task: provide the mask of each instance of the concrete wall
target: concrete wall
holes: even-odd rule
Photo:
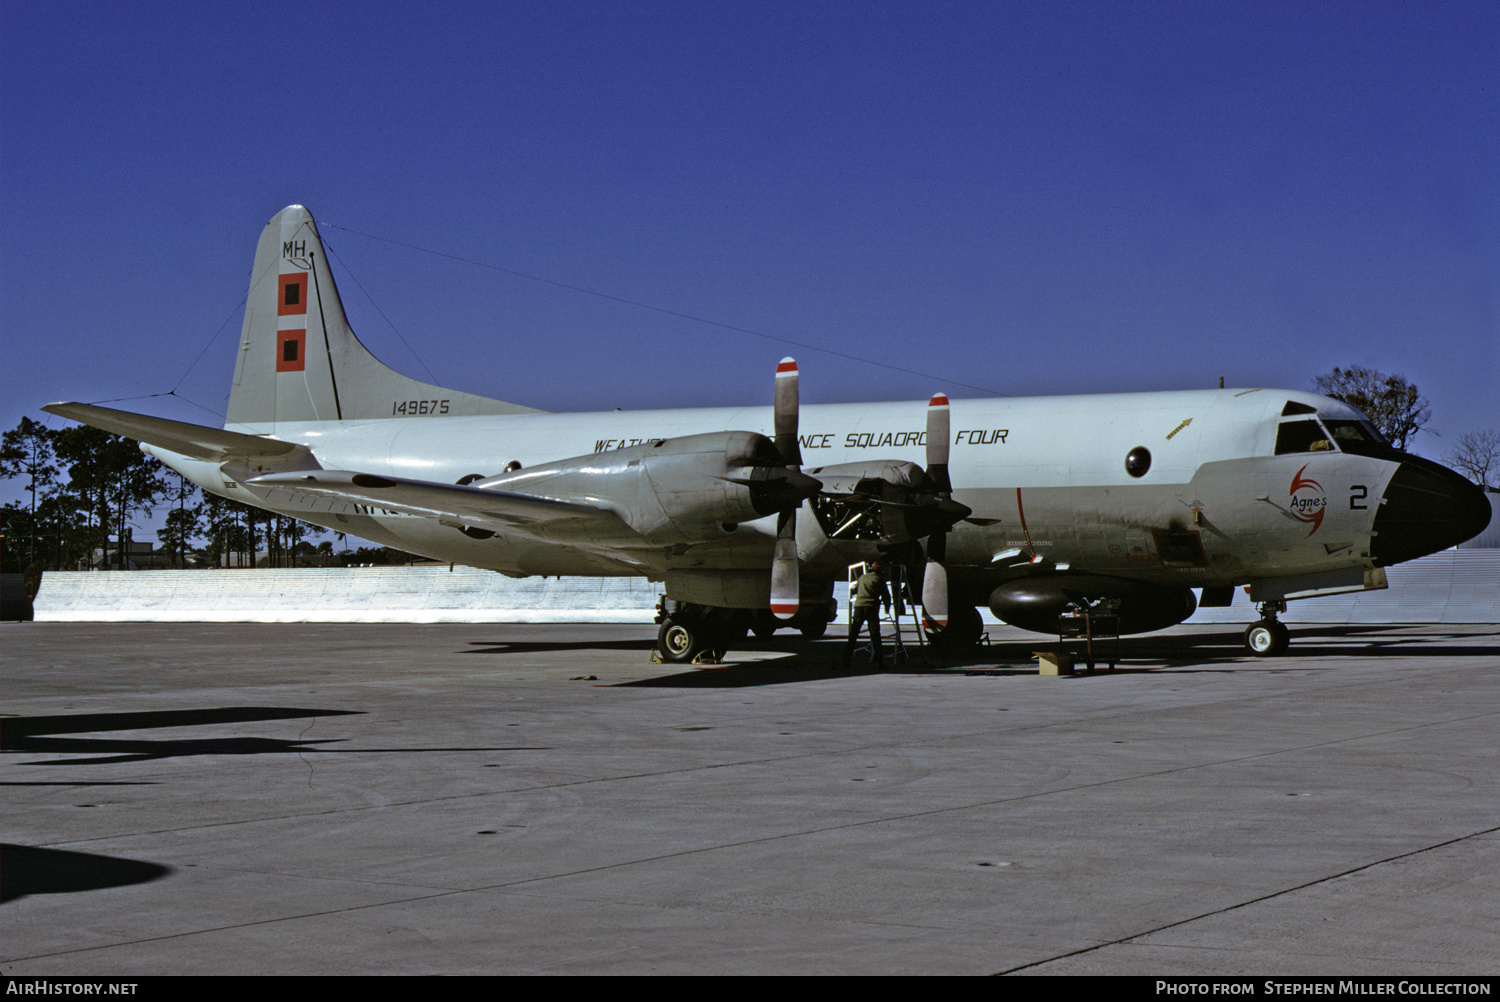
[[[478,568],[435,566],[361,568],[45,573],[35,601],[37,621],[380,622],[651,622],[660,586],[638,578],[512,578]]]
[[[1279,617],[1286,623],[1500,623],[1500,549],[1453,549],[1387,568],[1389,589],[1323,597],[1288,602],[1288,611]],[[1187,622],[1248,624],[1257,618],[1256,609],[1240,589],[1229,607],[1201,609]]]
[[[37,621],[461,622],[651,622],[661,585],[638,578],[509,578],[481,569],[439,566],[274,570],[220,570],[45,573],[34,605]],[[1295,601],[1282,619],[1290,623],[1500,623],[1500,551],[1489,549],[1449,550],[1389,569],[1388,590]],[[1199,609],[1190,623],[1249,623],[1258,616],[1242,591],[1229,608]],[[996,622],[985,609],[985,622]]]
[[[1491,506],[1491,518],[1485,530],[1472,539],[1460,545],[1460,548],[1500,548],[1500,491],[1487,491],[1487,497]]]

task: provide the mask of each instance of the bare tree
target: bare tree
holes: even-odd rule
[[[1477,484],[1483,487],[1500,487],[1500,431],[1489,429],[1462,434],[1446,457],[1449,465],[1467,475]]]
[[[1329,373],[1315,378],[1312,383],[1317,391],[1357,408],[1369,417],[1384,436],[1397,449],[1404,450],[1431,417],[1429,401],[1421,397],[1416,386],[1400,374],[1387,374],[1361,366],[1352,366],[1346,369],[1336,367]]]

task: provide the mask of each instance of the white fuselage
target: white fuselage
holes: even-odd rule
[[[1338,416],[1356,413],[1332,400],[1288,391],[1222,390],[952,401],[950,473],[956,500],[973,509],[974,522],[960,523],[948,539],[948,561],[957,567],[1038,562],[1136,579],[1194,585],[1221,585],[1370,565],[1370,531],[1378,500],[1397,465],[1389,460],[1326,450],[1274,456],[1279,414],[1289,398]],[[603,471],[613,450],[657,439],[729,429],[772,434],[770,407],[754,407],[456,417],[442,414],[439,400],[424,415],[358,421],[230,427],[307,445],[321,466],[450,484],[472,474],[492,476],[514,462],[529,467],[569,457],[596,456]],[[775,529],[774,518],[744,525],[724,539],[667,552],[647,547],[622,559],[618,548],[563,545],[517,531],[476,541],[452,525],[327,498],[246,488],[241,479],[290,468],[268,461],[253,468],[191,460],[154,447],[150,450],[209,491],[430,557],[520,574],[664,574],[695,569],[764,569]],[[838,464],[900,460],[921,464],[925,457],[924,401],[803,406],[799,437],[806,472]],[[798,530],[808,573],[824,574],[859,548],[830,548],[821,532]],[[1124,457],[1139,446],[1150,451],[1150,468],[1139,478],[1128,473]]]

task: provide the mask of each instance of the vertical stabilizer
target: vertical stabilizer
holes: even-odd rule
[[[295,204],[280,211],[267,225],[257,246],[225,427],[273,425],[284,422],[359,420],[427,415],[474,415],[531,413],[531,408],[434,386],[407,377],[385,366],[360,343],[348,325],[315,222],[306,208]]]

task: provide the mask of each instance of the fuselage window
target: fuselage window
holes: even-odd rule
[[[1324,451],[1333,451],[1333,446],[1327,434],[1316,420],[1285,421],[1279,426],[1275,450],[1276,455]]]

